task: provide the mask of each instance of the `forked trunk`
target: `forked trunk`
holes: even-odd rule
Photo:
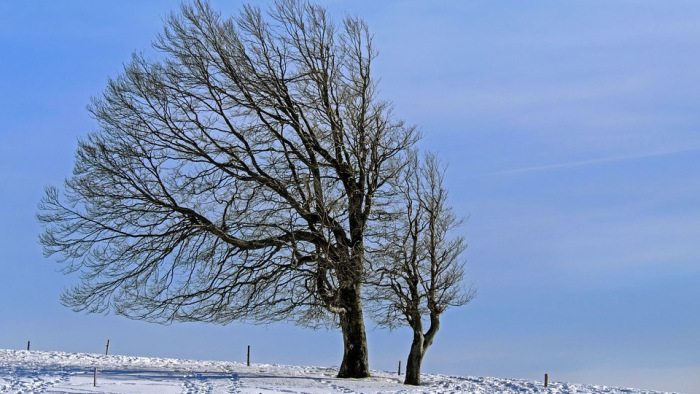
[[[404,384],[411,385],[421,385],[420,372],[423,359],[427,350],[432,344],[436,334],[439,330],[440,326],[439,314],[431,313],[430,320],[430,326],[425,335],[422,331],[422,323],[418,314],[414,316],[414,323],[413,327],[414,335],[413,340],[407,362],[406,373]]]
[[[405,379],[404,384],[409,385],[421,385],[420,376],[421,367],[424,354],[424,338],[422,333],[414,333],[414,338],[410,350],[407,362]]]
[[[361,292],[359,284],[354,287],[356,288],[340,290],[346,312],[340,315],[340,324],[343,336],[344,346],[344,353],[338,376],[340,378],[363,378],[370,377],[367,342],[360,295]]]

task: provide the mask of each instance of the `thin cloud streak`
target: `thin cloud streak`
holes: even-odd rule
[[[571,168],[597,165],[620,162],[658,157],[669,156],[679,154],[683,154],[691,152],[700,151],[700,145],[694,145],[689,147],[664,151],[613,157],[585,160],[563,163],[526,167],[499,171],[483,174],[483,176],[489,176],[508,175],[548,171]]]

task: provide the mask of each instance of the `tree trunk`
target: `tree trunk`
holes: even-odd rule
[[[361,302],[361,290],[360,285],[355,285],[353,288],[340,290],[343,303],[347,312],[340,314],[340,325],[342,330],[344,343],[344,353],[338,376],[340,378],[363,378],[370,377],[367,342]]]
[[[415,385],[417,386],[421,384],[420,378],[420,374],[424,351],[423,342],[424,344],[424,337],[422,333],[418,332],[414,332],[414,336],[407,362],[405,379],[404,384],[409,385]]]
[[[436,335],[440,327],[439,314],[431,313],[431,324],[425,335],[422,331],[422,323],[419,315],[414,316],[414,323],[413,327],[414,335],[413,340],[407,362],[405,379],[404,384],[409,385],[421,385],[420,374],[423,359],[427,349],[431,346]]]

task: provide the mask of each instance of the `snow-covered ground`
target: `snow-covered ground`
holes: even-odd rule
[[[12,393],[84,393],[89,392],[112,393],[352,393],[356,392],[371,393],[578,393],[656,393],[651,391],[553,382],[545,389],[542,382],[510,379],[463,377],[427,374],[422,376],[423,387],[402,386],[400,377],[389,372],[373,371],[373,377],[366,379],[335,379],[336,370],[332,368],[255,364],[249,367],[242,363],[122,356],[33,351],[0,350],[0,391]],[[97,387],[93,386],[94,368],[98,368]]]

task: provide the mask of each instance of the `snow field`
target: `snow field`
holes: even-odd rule
[[[402,384],[402,377],[390,372],[372,371],[373,377],[366,379],[336,379],[336,368],[266,364],[253,364],[249,367],[241,363],[213,361],[182,360],[176,359],[56,352],[0,350],[0,392],[15,393],[247,393],[307,393],[311,394],[330,393],[388,393],[403,394],[436,393],[545,393],[557,394],[572,393],[650,394],[659,392],[599,386],[552,382],[548,388],[543,388],[543,382],[511,379],[465,377],[422,374],[423,385],[419,387],[406,386]],[[97,387],[93,387],[94,367],[98,368]]]

